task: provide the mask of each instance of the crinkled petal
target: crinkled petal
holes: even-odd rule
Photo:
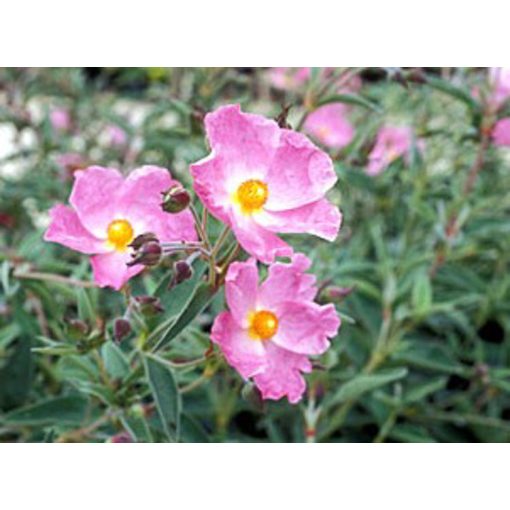
[[[260,171],[264,176],[279,142],[280,130],[276,122],[259,115],[241,112],[240,106],[236,104],[221,107],[205,116],[205,126],[208,140],[214,152],[223,156],[229,165],[229,173],[233,173],[247,169],[251,171]]]
[[[510,118],[505,118],[498,121],[493,129],[492,136],[494,144],[498,146],[510,146]]]
[[[322,306],[312,302],[290,301],[283,304],[279,307],[278,321],[279,321],[277,334],[273,338],[273,342],[281,347],[293,352],[301,354],[315,355],[324,353],[330,345],[329,338],[336,336],[340,325],[340,320],[334,306],[330,304]]]
[[[175,214],[169,214],[164,212],[161,207],[162,197],[162,192],[168,190],[171,186],[179,183],[171,178],[169,171],[165,168],[154,166],[144,166],[131,172],[124,182],[117,200],[117,213],[119,217],[127,219],[132,225],[137,235],[146,232],[153,232],[161,242],[180,241],[191,241],[196,239],[193,217],[188,210]]]
[[[255,217],[255,221],[260,225],[273,232],[290,233],[309,233],[320,237],[329,241],[335,240],[341,225],[342,216],[338,208],[325,199],[323,199],[298,208],[275,212],[264,210]]]
[[[74,172],[75,180],[72,192],[69,201],[77,213],[83,226],[97,237],[101,238],[105,236],[108,226],[118,212],[117,209],[117,198],[122,188],[123,182],[123,177],[117,170],[110,168],[106,168],[94,166],[82,171]]]
[[[257,302],[258,274],[256,260],[253,258],[245,262],[234,262],[229,267],[225,282],[225,293],[227,303],[232,313],[233,319],[242,327],[249,328],[248,318],[248,314],[256,308]]]
[[[243,248],[251,255],[262,262],[268,264],[274,261],[277,256],[285,257],[291,257],[294,249],[269,230],[258,225],[251,216],[236,215],[231,217],[233,218],[232,227],[238,241]]]
[[[329,156],[318,148],[302,134],[288,130],[281,130],[280,144],[273,160],[267,176],[268,196],[264,209],[272,211],[280,211],[296,208],[316,201],[324,197],[325,193],[334,186],[337,178],[332,162]]]
[[[279,347],[271,342],[268,342],[266,347],[267,353],[268,365],[264,371],[254,376],[254,381],[261,392],[263,398],[277,400],[285,396],[288,398],[289,402],[294,404],[300,401],[306,389],[306,383],[301,372],[309,373],[312,369],[311,363],[305,355],[297,354],[288,351]]]
[[[258,294],[259,306],[261,308],[277,311],[279,306],[285,302],[294,300],[299,301],[309,301],[313,300],[317,292],[316,279],[314,275],[304,273],[310,268],[311,262],[305,255],[298,253],[293,256],[291,263],[286,263],[278,262],[269,266],[268,275],[264,282],[260,285]]]
[[[212,327],[211,336],[212,341],[219,346],[229,364],[232,366],[246,379],[264,371],[267,364],[266,348],[263,342],[256,340],[250,338],[247,330],[241,328],[235,321],[230,313],[225,311],[219,314],[216,318]]]
[[[122,252],[118,251],[114,251],[106,254],[95,255],[91,257],[91,261],[95,282],[101,287],[111,287],[119,291],[121,288],[129,279],[138,274],[145,268],[139,264],[129,268],[126,264],[132,259],[127,250]]]
[[[44,240],[61,244],[76,251],[87,254],[104,253],[109,251],[104,241],[93,236],[82,224],[77,214],[72,208],[59,204],[50,209],[50,215],[51,221],[49,226],[44,235]]]

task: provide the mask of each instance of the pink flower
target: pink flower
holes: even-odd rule
[[[92,255],[91,262],[96,283],[101,287],[109,286],[119,290],[127,280],[142,271],[143,266],[127,267],[126,263],[131,260],[131,250],[128,246],[135,237],[143,233],[152,232],[163,242],[196,240],[193,219],[189,211],[171,215],[163,212],[160,206],[162,192],[177,183],[163,167],[145,166],[133,171],[124,179],[120,172],[114,169],[94,166],[75,173],[75,180],[69,201],[72,207],[59,204],[50,210],[51,222],[44,236],[45,241],[56,242],[79,252]]]
[[[493,141],[496,146],[510,146],[510,118],[505,118],[498,121],[495,125],[492,132],[492,137]]]
[[[394,161],[400,157],[408,155],[412,146],[413,136],[412,130],[408,127],[399,127],[387,126],[381,128],[378,133],[375,145],[369,156],[369,163],[365,173],[374,176],[380,173]],[[423,142],[419,142],[419,146],[423,149]]]
[[[309,114],[304,125],[304,129],[313,137],[326,146],[333,149],[340,149],[350,143],[354,135],[354,131],[352,127],[345,117],[345,106],[338,103],[323,105]]]
[[[491,96],[490,101],[496,109],[500,108],[510,97],[510,67],[493,67],[489,69],[489,81],[491,88]]]
[[[337,178],[330,158],[300,133],[281,128],[273,121],[258,115],[242,113],[238,104],[219,108],[205,117],[205,127],[212,151],[209,156],[191,166],[195,191],[211,213],[232,228],[239,242],[244,249],[262,262],[269,263],[277,256],[291,256],[292,248],[277,236],[275,232],[290,233],[307,232],[331,241],[336,238],[341,222],[341,215],[338,209],[325,199],[324,194],[335,185]]]
[[[323,354],[330,345],[329,339],[336,335],[340,326],[340,321],[333,304],[321,306],[313,302],[317,292],[315,277],[304,272],[310,267],[310,260],[302,254],[295,254],[290,264],[276,263],[269,266],[267,279],[259,285],[257,268],[255,259],[231,264],[226,277],[225,294],[230,311],[224,311],[217,316],[212,328],[211,338],[221,349],[226,359],[245,379],[252,378],[265,399],[279,399],[286,396],[291,403],[299,402],[305,390],[306,384],[302,374],[311,372],[312,366],[308,356]]]
[[[80,153],[64,153],[56,157],[56,161],[58,165],[62,171],[62,176],[65,181],[73,177],[74,172],[80,169],[86,168],[87,165],[86,160]]]
[[[274,67],[269,70],[269,79],[274,87],[283,90],[294,91],[302,88],[311,77],[311,67],[305,67],[298,68],[288,67]]]
[[[127,141],[127,135],[124,129],[114,124],[108,125],[106,130],[108,139],[110,145],[114,147],[122,147],[126,145]]]
[[[52,126],[55,131],[64,132],[71,130],[72,122],[71,117],[69,111],[64,108],[56,108],[50,112],[50,122]]]

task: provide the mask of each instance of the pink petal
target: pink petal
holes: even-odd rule
[[[271,310],[276,310],[280,305],[286,301],[299,300],[308,301],[313,300],[317,292],[315,275],[304,273],[309,269],[311,262],[305,255],[298,253],[293,256],[291,263],[284,263],[278,262],[269,266],[268,275],[264,282],[260,286],[258,296],[260,307]]]
[[[255,221],[263,227],[273,232],[292,233],[309,233],[320,237],[329,241],[335,240],[341,225],[342,217],[338,208],[333,206],[326,198],[310,204],[305,205],[299,208],[276,212],[264,211],[255,217]]]
[[[72,192],[69,201],[77,213],[83,226],[97,237],[104,237],[107,230],[108,226],[118,212],[116,209],[117,198],[123,184],[123,177],[117,170],[110,168],[106,168],[94,166],[82,171],[74,172],[75,180]]]
[[[83,227],[75,211],[69,207],[59,204],[50,209],[51,222],[44,235],[44,240],[61,244],[76,251],[87,254],[102,253],[109,251],[104,241],[95,237]]]
[[[240,328],[230,313],[225,311],[219,314],[216,318],[212,327],[211,336],[212,341],[218,345],[222,351],[228,363],[232,366],[246,379],[255,375],[263,371],[267,362],[265,345],[260,341],[251,339],[248,334],[247,330]]]
[[[233,218],[232,228],[238,241],[243,248],[251,255],[262,262],[268,264],[274,261],[277,256],[285,257],[291,257],[294,249],[273,233],[257,224],[251,216],[246,216],[238,215]]]
[[[233,318],[240,327],[248,328],[247,318],[249,313],[256,309],[257,301],[258,273],[256,262],[253,258],[245,262],[234,262],[229,266],[226,278],[225,289],[226,300],[232,313]]]
[[[187,210],[177,214],[168,214],[161,209],[162,193],[179,182],[172,179],[170,173],[164,168],[153,166],[144,166],[131,172],[124,182],[117,198],[116,210],[119,216],[128,219],[133,225],[137,234],[151,231],[163,242],[178,241],[189,241],[196,240],[196,235],[192,214]]]
[[[269,399],[278,400],[286,395],[290,403],[296,403],[300,401],[306,389],[306,384],[301,372],[309,373],[312,369],[311,363],[305,355],[295,354],[279,347],[271,342],[266,346],[268,365],[264,371],[254,376],[254,382],[260,390],[264,399]]]
[[[115,251],[105,254],[95,255],[91,257],[91,261],[95,282],[101,287],[111,287],[119,291],[129,279],[138,274],[145,268],[139,264],[129,268],[126,264],[132,259],[128,250],[123,252]]]
[[[278,318],[279,322],[277,334],[273,337],[272,341],[281,347],[299,354],[315,355],[324,353],[330,345],[328,338],[335,337],[341,324],[333,304],[322,306],[312,302],[288,301],[279,307]]]
[[[205,126],[208,140],[214,152],[223,156],[230,166],[230,172],[246,169],[251,171],[256,170],[265,172],[273,156],[279,141],[279,128],[276,122],[259,115],[241,112],[239,105],[227,105],[219,108],[215,111],[206,115],[205,120]]]
[[[322,106],[311,113],[307,118],[304,127],[306,131],[321,143],[328,147],[335,149],[340,149],[347,145],[352,141],[354,134],[354,129],[345,117],[346,107],[342,104],[336,103]]]
[[[496,146],[510,146],[510,118],[505,118],[500,120],[496,123],[492,133],[492,137],[493,141]]]
[[[279,147],[268,173],[267,180],[269,194],[267,202],[264,207],[265,210],[280,211],[294,208],[317,201],[322,198],[327,191],[334,186],[337,178],[332,162],[328,155],[319,149],[300,133],[288,130],[281,130],[281,138]]]

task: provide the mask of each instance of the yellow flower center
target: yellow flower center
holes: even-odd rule
[[[237,201],[240,205],[243,212],[247,213],[251,213],[261,209],[266,202],[268,197],[268,188],[266,184],[259,180],[248,180],[241,184],[237,190],[236,197]]]
[[[132,241],[134,236],[134,232],[132,227],[130,223],[126,220],[113,220],[109,225],[107,229],[107,238],[109,243],[114,246],[116,250],[122,251],[126,249],[127,245]]]
[[[261,310],[254,313],[251,318],[250,325],[250,334],[254,339],[267,340],[274,336],[278,328],[278,320],[275,314],[266,310]]]

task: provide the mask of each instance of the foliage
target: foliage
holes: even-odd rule
[[[0,69],[0,441],[102,441],[128,437],[136,441],[313,441],[493,442],[510,440],[510,189],[509,152],[490,144],[482,95],[471,93],[486,84],[486,71],[474,69],[335,69],[330,77],[315,69],[302,89],[283,92],[272,87],[264,69],[203,68]],[[164,166],[190,190],[189,164],[208,154],[202,126],[203,115],[221,104],[240,102],[244,110],[262,113],[300,130],[307,114],[322,104],[345,103],[356,132],[348,146],[331,152],[339,180],[329,198],[341,207],[344,219],[339,238],[333,244],[295,235],[291,242],[313,260],[313,269],[322,283],[321,300],[336,302],[343,324],[329,351],[315,361],[316,369],[308,378],[309,392],[300,404],[260,401],[254,388],[230,368],[208,341],[211,322],[223,306],[223,294],[205,283],[206,266],[201,260],[195,261],[193,277],[169,289],[174,259],[166,259],[160,266],[132,280],[122,294],[92,285],[87,257],[41,240],[52,204],[66,201],[72,185],[72,168],[58,162],[62,153],[78,153],[85,162],[129,170],[146,163]],[[389,123],[409,125],[426,147],[422,152],[415,143],[408,158],[399,158],[377,177],[363,172],[379,126]],[[50,113],[57,106],[70,110],[73,128],[59,133],[51,126]],[[336,93],[333,84],[360,75],[364,85],[359,91]],[[125,144],[111,144],[104,127],[115,124],[128,136]],[[114,322],[127,316],[132,329],[116,342]],[[149,304],[134,306],[132,296],[156,297],[164,312],[160,313]],[[219,225],[210,223],[209,234],[213,240],[221,235]]]

